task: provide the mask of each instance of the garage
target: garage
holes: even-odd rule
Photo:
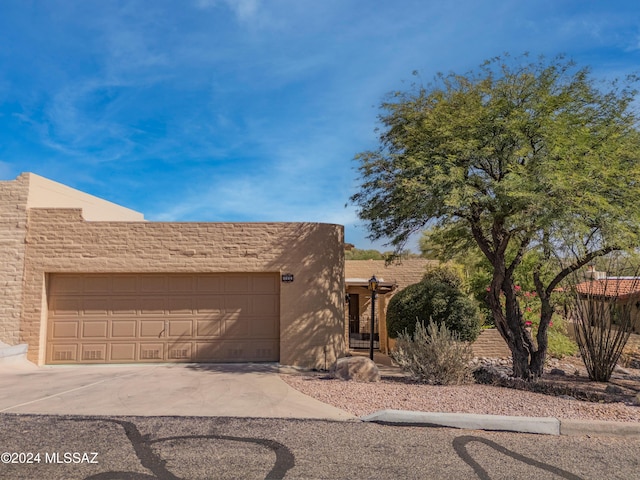
[[[46,360],[48,364],[100,363],[215,362],[279,362],[280,324],[280,273],[127,274],[48,274],[48,310]]]

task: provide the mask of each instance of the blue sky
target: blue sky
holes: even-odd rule
[[[355,208],[345,205],[358,186],[354,154],[377,146],[375,130],[379,104],[386,92],[408,87],[415,69],[427,81],[438,71],[462,73],[503,52],[553,56],[562,52],[604,79],[623,76],[640,67],[640,1],[485,0],[430,1],[426,0],[166,0],[140,1],[81,0],[0,0],[0,179],[13,179],[21,172],[30,171],[144,213],[150,221],[314,221],[344,224],[346,240],[361,248],[371,248],[364,225],[357,218]]]

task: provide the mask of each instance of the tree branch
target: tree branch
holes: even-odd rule
[[[582,267],[594,259],[620,249],[619,247],[611,246],[594,251],[586,255],[572,264],[566,267],[557,274],[547,287],[545,291],[545,295],[550,295],[560,282],[570,274]]]

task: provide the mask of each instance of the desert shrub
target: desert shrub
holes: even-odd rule
[[[635,301],[629,301],[628,294],[637,290],[640,283],[640,266],[631,262],[630,258],[621,255],[608,258],[607,271],[624,273],[622,277],[605,275],[603,278],[591,279],[580,283],[577,274],[572,289],[576,339],[585,366],[590,379],[599,382],[608,382],[614,369],[620,358],[633,330],[634,324],[634,312],[637,307]],[[626,276],[631,272],[633,276]]]
[[[567,332],[565,321],[557,316],[554,316],[552,323],[549,328],[548,333],[548,353],[551,357],[560,359],[566,356],[570,356],[575,355],[578,351],[578,345],[574,340],[570,338]]]
[[[421,282],[409,286],[394,295],[390,301],[387,310],[387,325],[388,333],[391,338],[397,338],[405,329],[410,336],[414,334],[416,320],[424,324],[430,319],[438,325],[443,324],[453,332],[457,333],[461,341],[472,341],[476,339],[480,331],[481,320],[475,302],[465,294],[461,288],[462,282],[458,275],[449,269],[439,268],[427,273]]]
[[[618,362],[619,365],[626,368],[640,368],[640,346],[627,343],[622,353]]]
[[[579,349],[590,379],[602,382],[608,382],[618,361],[621,356],[633,329],[633,320],[632,311],[634,304],[619,300],[625,292],[619,289],[619,284],[614,279],[607,279],[575,285],[574,313],[576,321],[576,338]],[[637,276],[633,280],[633,290],[637,288],[639,280]],[[607,292],[606,297],[601,292]]]
[[[438,325],[431,321],[426,328],[420,321],[415,323],[413,336],[405,331],[398,337],[395,350],[390,354],[395,362],[414,379],[436,385],[452,385],[470,383],[473,378],[470,363],[472,356],[471,348],[468,343],[461,342],[458,335],[448,329],[445,324]]]

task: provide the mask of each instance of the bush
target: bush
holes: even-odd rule
[[[634,322],[633,310],[635,306],[635,302],[624,301],[627,290],[623,290],[614,277],[608,277],[602,280],[574,285],[574,310],[576,338],[585,367],[591,380],[602,382],[608,382],[617,363],[620,358],[633,330]],[[633,278],[632,285],[626,286],[630,291],[634,291],[640,281],[636,273]]]
[[[568,336],[566,326],[562,319],[554,316],[553,322],[548,331],[548,352],[551,357],[561,359],[566,356],[574,356],[578,351],[578,344]]]
[[[432,320],[427,327],[418,321],[414,326],[415,333],[413,337],[404,331],[398,338],[395,350],[390,354],[396,363],[414,379],[437,385],[454,385],[472,382],[473,378],[470,363],[472,356],[471,347],[466,343],[459,341],[459,336],[452,332],[443,323],[438,327]]]
[[[410,336],[414,334],[416,321],[424,323],[430,320],[439,325],[444,324],[453,332],[457,333],[461,341],[474,341],[479,334],[481,322],[476,304],[461,289],[462,282],[456,273],[444,268],[438,268],[427,273],[421,282],[409,286],[394,295],[390,301],[387,310],[387,325],[388,333],[391,338],[397,338],[405,329]]]

